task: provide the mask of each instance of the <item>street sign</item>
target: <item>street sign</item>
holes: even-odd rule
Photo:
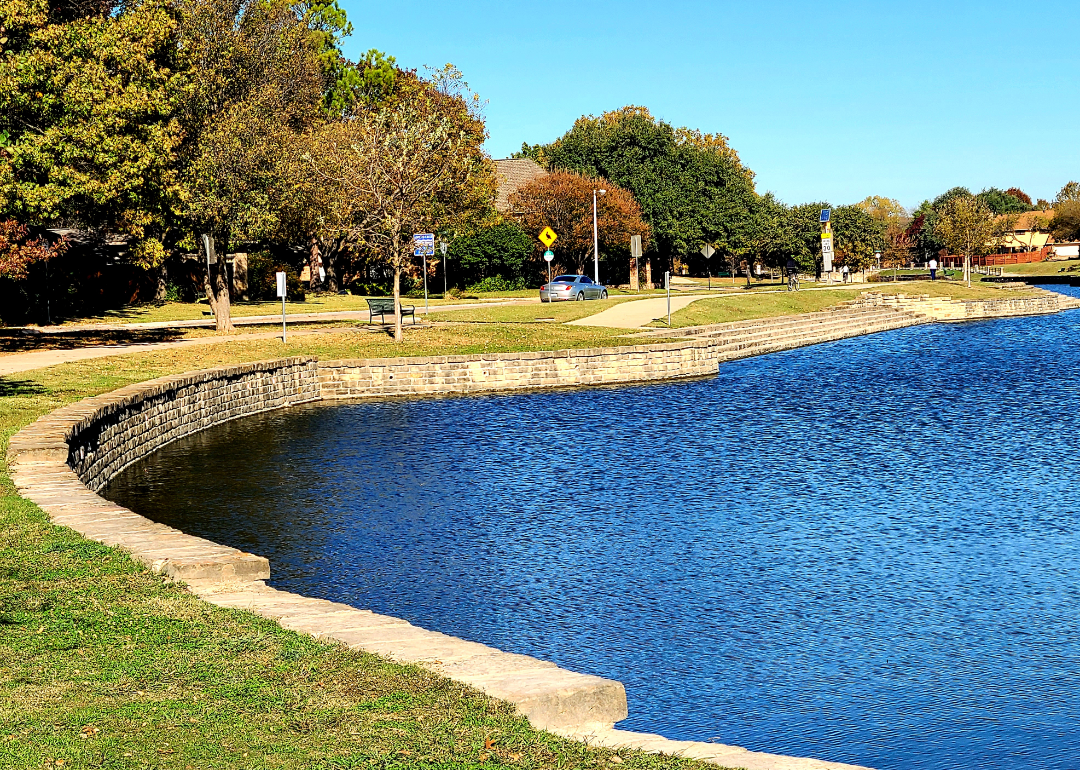
[[[279,298],[283,298],[287,296],[286,272],[276,272],[276,293]]]
[[[711,258],[711,257],[716,251],[714,247],[710,244],[705,244],[699,252],[707,259]]]
[[[420,233],[413,236],[414,247],[413,256],[432,256],[434,253],[434,234],[428,233]]]
[[[820,223],[826,223],[830,222],[831,213],[831,209],[822,209],[820,215]]]
[[[544,252],[544,257],[545,261],[550,262],[554,259],[554,252],[549,249]]]
[[[448,249],[448,244],[444,241],[440,241],[440,251],[442,255],[446,256]]]
[[[831,236],[827,238],[823,238],[822,243],[823,268],[826,273],[832,273],[833,244]]]
[[[287,285],[287,276],[286,272],[276,272],[276,282],[277,296],[281,298],[282,302],[282,315],[283,343],[287,342],[286,321],[286,307]]]
[[[630,249],[632,258],[640,258],[643,252],[642,250],[641,237],[640,235],[635,235],[631,237]]]
[[[822,247],[821,247],[823,255],[831,255],[833,251],[833,243],[831,237],[827,237],[822,239]]]
[[[549,227],[545,227],[539,234],[539,240],[549,249],[559,236]]]

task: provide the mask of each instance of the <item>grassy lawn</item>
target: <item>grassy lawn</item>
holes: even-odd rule
[[[1061,273],[1075,273],[1080,270],[1080,259],[1052,261],[1045,262],[1004,266],[1004,274],[1029,276],[1036,275],[1057,275]]]
[[[925,294],[932,296],[959,299],[986,299],[1023,296],[1030,292],[1006,291],[991,283],[975,283],[969,288],[959,282],[927,281],[905,281],[894,283],[855,284],[846,288],[723,297],[711,297],[697,301],[672,314],[672,328],[724,323],[818,311],[852,299],[866,291],[879,291],[884,293]],[[666,326],[665,322],[657,321],[650,325],[658,327]]]
[[[503,704],[417,668],[397,665],[300,636],[245,612],[212,607],[133,563],[123,552],[93,543],[49,522],[39,508],[15,495],[5,464],[0,464],[0,768],[308,769],[517,768],[671,768],[702,766],[688,761],[633,752],[595,749],[533,730]],[[475,328],[450,327],[411,331],[403,347],[372,334],[325,335],[289,345],[255,340],[66,364],[0,380],[0,451],[20,427],[64,404],[150,377],[289,353],[335,357],[460,352],[596,344],[611,338],[605,331],[560,327],[485,327],[480,340]]]
[[[207,303],[162,302],[134,305],[108,311],[100,315],[67,319],[66,324],[158,322],[190,320],[213,320]],[[361,296],[328,294],[324,295],[312,295],[304,302],[286,302],[287,314],[351,311],[367,311],[366,298]],[[281,315],[281,301],[234,301],[231,306],[232,314],[236,318],[264,315]],[[429,298],[429,305],[470,303],[505,299],[535,297],[537,292],[497,292],[466,296],[458,299],[435,296]],[[419,298],[403,298],[403,304],[423,307],[423,296]]]
[[[657,295],[651,294],[639,295],[623,294],[618,296],[611,296],[606,300],[568,301],[508,306],[479,306],[472,308],[431,313],[428,318],[433,321],[447,321],[497,323],[547,323],[559,324],[593,315],[622,302]]]

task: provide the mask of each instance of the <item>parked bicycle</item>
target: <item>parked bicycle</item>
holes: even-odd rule
[[[789,291],[799,291],[799,281],[797,272],[790,272],[788,275],[788,281],[787,285]]]

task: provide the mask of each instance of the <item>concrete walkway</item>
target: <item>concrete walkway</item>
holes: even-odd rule
[[[621,303],[588,317],[569,322],[570,325],[590,326],[634,329],[644,327],[653,321],[667,316],[667,297],[657,297],[647,299],[637,300]],[[704,295],[671,296],[671,313],[675,312],[698,300],[718,295]]]
[[[0,356],[0,377],[65,363],[142,352],[152,352],[196,346],[251,340],[280,339],[281,334],[280,330],[273,332],[193,338],[172,341],[89,346],[81,348],[44,350],[9,354]],[[288,332],[288,338],[321,334],[365,331],[360,327],[331,327],[322,329],[294,330]],[[383,332],[385,327],[368,327],[368,332]]]

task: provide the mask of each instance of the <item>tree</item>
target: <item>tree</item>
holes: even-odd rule
[[[60,221],[78,227],[130,236],[132,253],[143,265],[155,265],[163,258],[172,214],[179,201],[178,177],[173,162],[184,135],[175,113],[184,89],[184,69],[179,60],[177,9],[166,0],[136,0],[132,2],[52,3],[42,0],[3,4],[0,19],[7,40],[0,61],[0,134],[5,148],[0,154],[0,212],[25,224],[48,226]]]
[[[534,251],[534,239],[513,222],[503,222],[491,227],[482,228],[475,232],[456,239],[449,244],[447,259],[458,267],[455,279],[460,285],[467,286],[484,278],[499,276],[512,282],[517,279],[531,280],[532,276],[526,275],[530,257]]]
[[[396,307],[394,336],[400,342],[403,337],[400,308],[401,275],[415,259],[412,254],[412,235],[452,227],[469,213],[493,204],[494,176],[491,163],[480,147],[486,136],[482,123],[460,99],[427,87],[417,89],[412,96],[348,120],[329,124],[306,158],[319,178],[335,190],[331,224],[346,229],[357,244],[375,250],[393,272],[393,293]],[[463,122],[462,113],[470,119]]]
[[[908,220],[908,214],[898,200],[873,195],[866,198],[855,205],[876,220],[886,225],[893,222]]]
[[[585,273],[586,261],[591,261],[594,252],[593,223],[593,190],[607,190],[604,195],[597,194],[597,241],[604,250],[626,249],[632,235],[641,235],[643,248],[647,247],[650,237],[649,227],[643,220],[640,207],[630,193],[605,179],[585,176],[565,171],[557,171],[531,181],[510,195],[509,202],[521,227],[528,233],[538,233],[545,227],[551,227],[558,235],[556,251],[576,265],[577,273]]]
[[[1070,201],[1080,201],[1080,183],[1074,181],[1070,181],[1059,191],[1054,203],[1055,208],[1061,204]]]
[[[743,166],[724,136],[677,128],[654,118],[645,108],[629,106],[603,115],[580,117],[568,132],[552,144],[541,147],[523,146],[523,154],[532,157],[550,170],[568,170],[590,177],[598,177],[629,191],[639,204],[652,233],[653,250],[668,261],[696,254],[705,241],[715,243],[725,252],[750,248],[745,236],[755,200],[752,172]]]
[[[62,239],[54,244],[41,237],[35,238],[31,237],[28,228],[9,219],[0,221],[0,277],[12,280],[20,280],[26,277],[28,267],[37,262],[51,259],[63,253],[68,243]]]
[[[328,75],[319,57],[324,39],[304,24],[290,1],[226,0],[178,0],[181,8],[181,46],[189,71],[189,83],[180,113],[187,139],[178,159],[184,203],[182,214],[190,229],[205,236],[198,239],[209,246],[205,289],[219,331],[232,331],[230,294],[226,260],[229,244],[235,240],[265,238],[280,232],[281,216],[298,181],[292,174],[299,168],[288,160],[296,136],[321,120]]]
[[[856,204],[834,208],[831,215],[835,245],[835,251],[840,265],[846,265],[853,270],[863,269],[869,264],[875,252],[882,248],[886,229],[890,224],[903,225],[904,219],[887,213],[884,221],[872,215],[861,204]],[[894,216],[891,223],[887,217]]]
[[[977,197],[985,203],[997,215],[1016,213],[1022,213],[1034,210],[1029,197],[1025,195],[1026,200],[992,187],[981,191]]]
[[[1030,207],[1035,207],[1030,196],[1022,190],[1016,187],[1011,187],[1005,191],[1005,193],[1021,201],[1026,205]]]
[[[1049,223],[1049,228],[1056,241],[1063,242],[1080,240],[1080,200],[1066,200],[1058,205],[1054,212],[1054,216]]]
[[[951,252],[964,257],[965,280],[970,281],[970,263],[973,256],[989,252],[1015,223],[1015,217],[997,217],[983,200],[969,194],[955,196],[946,201],[939,211],[935,227],[936,234]]]

